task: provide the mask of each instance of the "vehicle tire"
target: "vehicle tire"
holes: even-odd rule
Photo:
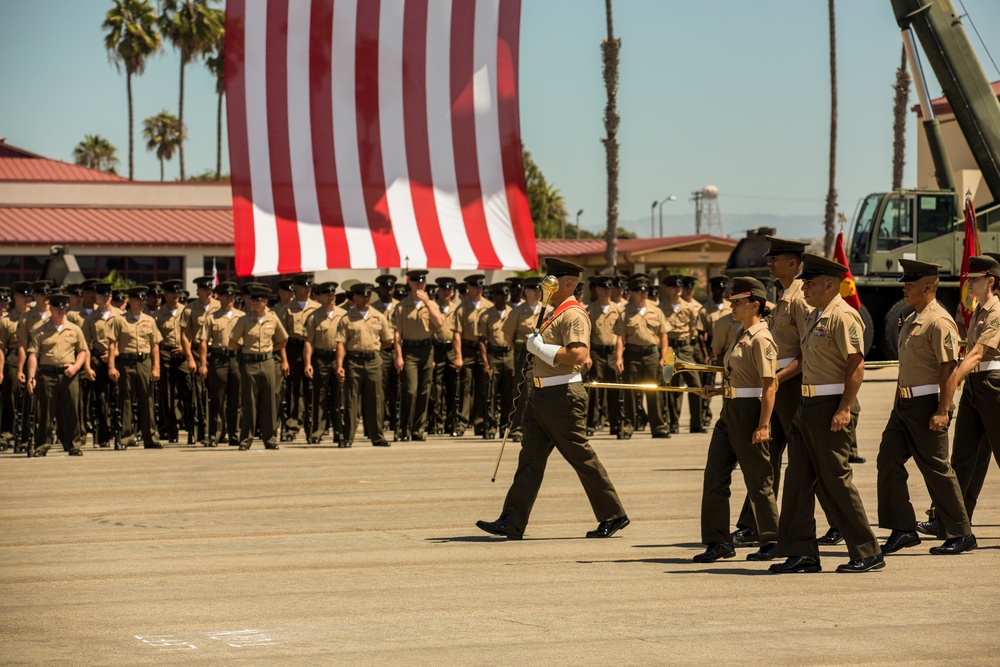
[[[882,337],[879,343],[885,359],[898,359],[898,337],[901,321],[915,310],[914,308],[906,303],[902,298],[888,309],[883,322]]]
[[[864,334],[863,339],[865,356],[867,357],[871,350],[875,337],[875,329],[872,317],[867,307],[863,303],[859,311],[864,327]]]

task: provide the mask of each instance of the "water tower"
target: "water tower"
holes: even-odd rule
[[[701,189],[692,193],[691,199],[695,204],[695,226],[696,234],[705,233],[720,236],[724,236],[721,212],[718,201],[719,189],[713,185],[706,185]]]

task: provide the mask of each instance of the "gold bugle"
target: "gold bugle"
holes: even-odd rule
[[[602,382],[588,382],[583,384],[584,388],[607,389],[620,389],[640,391],[651,391],[681,393],[700,393],[700,388],[678,387],[665,387],[649,383],[645,384],[610,383]]]
[[[675,372],[687,371],[702,372],[725,372],[724,367],[720,366],[700,364],[697,363],[675,362]]]

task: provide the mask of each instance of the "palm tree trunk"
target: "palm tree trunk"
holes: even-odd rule
[[[179,112],[178,115],[179,127],[179,140],[178,145],[179,151],[180,173],[180,180],[184,182],[185,178],[184,137],[184,79],[186,62],[182,55],[181,61],[180,72]]]
[[[824,221],[824,252],[827,257],[832,257],[835,234],[834,222],[837,203],[837,192],[835,186],[836,163],[837,120],[836,48],[835,33],[835,0],[828,0],[831,98],[830,143],[829,166],[829,178]]]
[[[131,83],[131,72],[126,72],[127,90],[128,114],[129,159],[129,180],[134,180],[134,149],[133,126],[134,121],[133,112],[132,90]]]
[[[159,157],[160,167],[161,182],[165,181],[164,180],[164,161],[162,157]]]
[[[896,72],[894,107],[894,132],[893,155],[892,188],[897,190],[902,188],[903,171],[905,163],[906,136],[905,138],[907,108],[908,102],[910,78],[908,73],[905,49],[903,48],[900,66]]]
[[[603,76],[606,88],[607,101],[604,117],[606,136],[603,142],[606,148],[607,184],[607,220],[606,243],[606,264],[609,269],[615,269],[617,265],[618,192],[619,157],[616,136],[620,119],[616,107],[618,76],[618,57],[621,41],[613,36],[612,0],[605,0],[608,37],[602,43]]]
[[[222,127],[222,117],[223,93],[220,91],[218,95],[217,120],[217,162],[215,180],[220,182],[221,178],[222,143],[221,141]]]

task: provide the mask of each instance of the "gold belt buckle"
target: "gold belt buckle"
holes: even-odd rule
[[[543,378],[533,377],[533,384],[535,388],[543,388],[544,384],[542,379]]]
[[[815,387],[812,385],[801,385],[801,395],[804,397],[815,397]]]
[[[913,397],[912,393],[910,389],[906,387],[899,387],[900,395],[902,398],[906,398],[908,399]]]
[[[729,399],[734,398],[735,394],[735,393],[731,387],[726,386],[724,389],[723,394],[724,398],[728,398]]]

